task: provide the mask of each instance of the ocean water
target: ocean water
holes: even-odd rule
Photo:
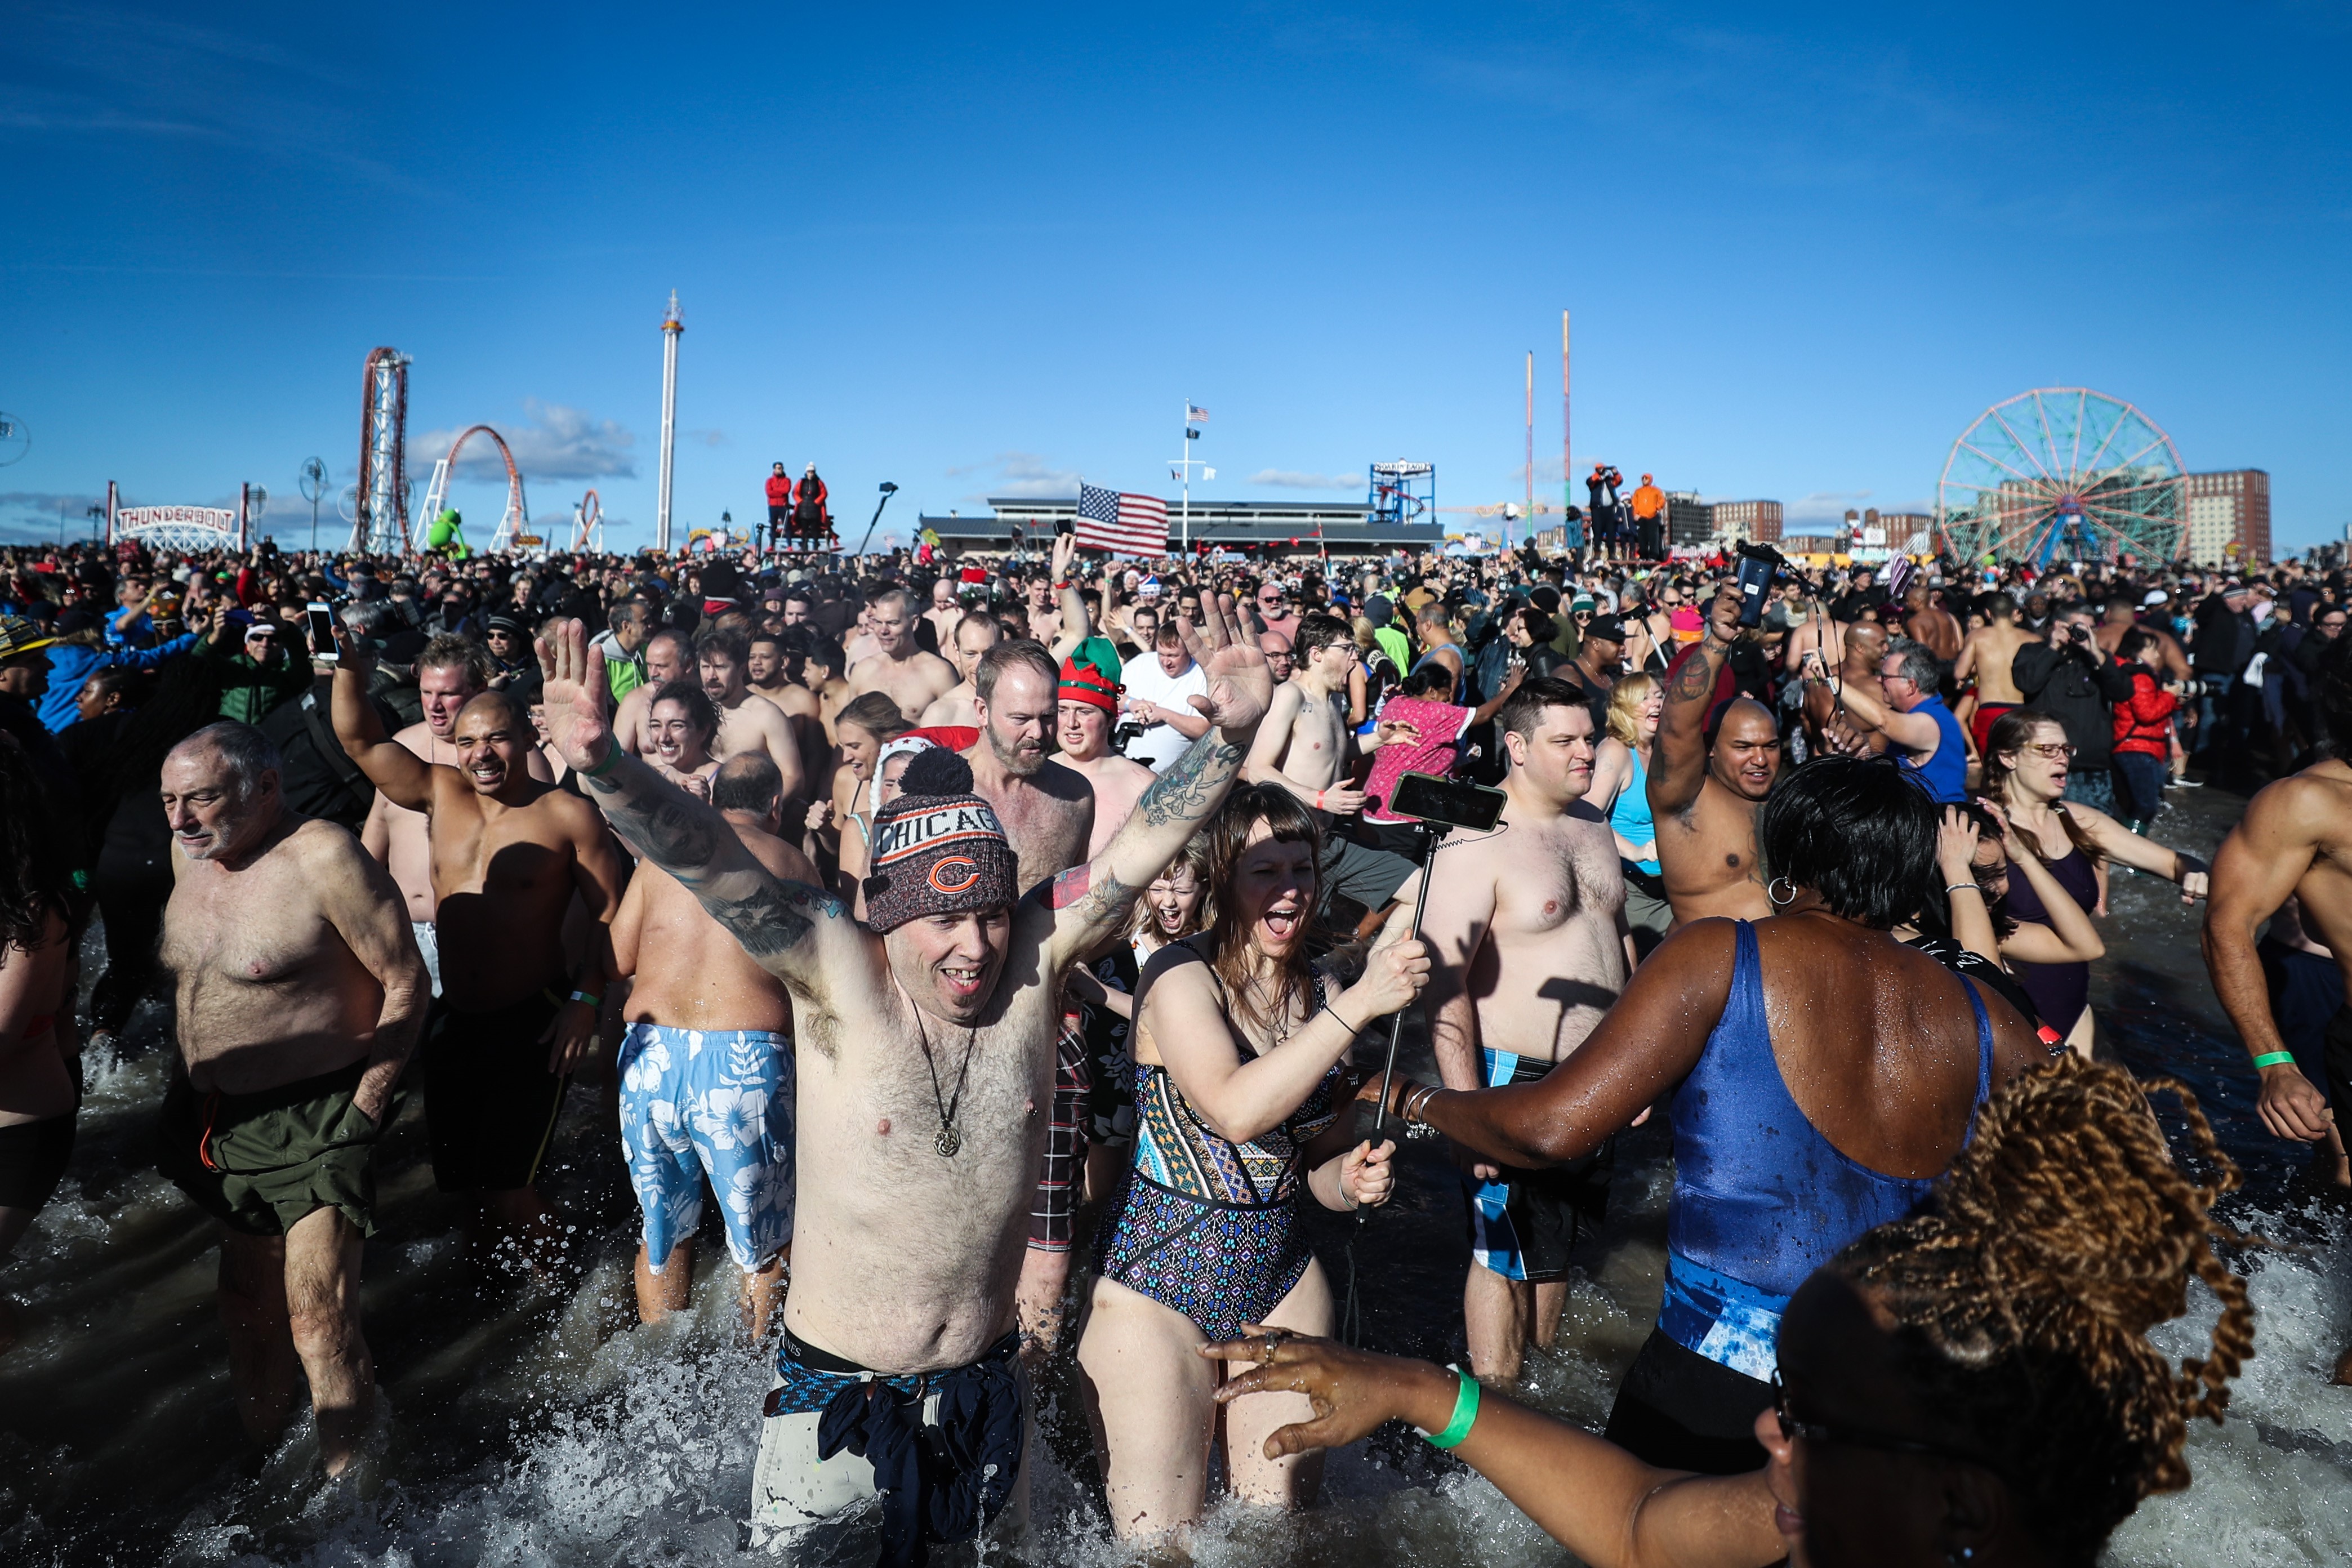
[[[339,1483],[319,1480],[306,1417],[272,1456],[247,1453],[231,1407],[225,1345],[213,1313],[214,1247],[205,1223],[152,1171],[152,1126],[167,1076],[159,1010],[136,1019],[123,1060],[93,1061],[79,1151],[66,1184],[0,1279],[24,1309],[27,1341],[0,1363],[0,1563],[367,1564],[367,1568],[870,1563],[876,1537],[862,1521],[808,1534],[766,1553],[745,1551],[743,1531],[767,1363],[734,1343],[733,1271],[706,1237],[694,1310],[651,1330],[635,1327],[628,1272],[635,1223],[601,1090],[575,1089],[551,1184],[582,1273],[560,1291],[476,1283],[464,1269],[454,1210],[433,1191],[415,1105],[394,1123],[379,1161],[382,1230],[367,1250],[364,1310],[384,1396],[369,1457]],[[2206,988],[2190,916],[2168,886],[2119,875],[2107,960],[2094,981],[2112,1048],[2137,1070],[2190,1081],[2250,1179],[2229,1217],[2276,1244],[2242,1259],[2258,1314],[2257,1346],[2224,1426],[2195,1428],[2190,1490],[2149,1501],[2116,1538],[2115,1565],[2338,1564],[2352,1561],[2352,1393],[2325,1381],[2352,1333],[2352,1269],[2343,1215],[2302,1181],[2303,1151],[2271,1141],[2252,1118],[2252,1080]],[[1516,1568],[1572,1562],[1483,1480],[1412,1437],[1388,1432],[1330,1458],[1321,1506],[1291,1517],[1225,1502],[1196,1533],[1193,1560],[1220,1568],[1331,1563]],[[1532,1358],[1522,1397],[1596,1427],[1655,1312],[1671,1171],[1662,1129],[1630,1134],[1608,1228],[1582,1260],[1557,1351]],[[1361,1224],[1311,1210],[1318,1250],[1341,1290],[1354,1254],[1370,1342],[1403,1353],[1458,1356],[1460,1286],[1467,1255],[1450,1166],[1412,1145],[1394,1205]],[[1108,1539],[1066,1365],[1047,1372],[1027,1533],[940,1560],[1111,1565],[1133,1559]],[[2184,847],[2208,851],[2237,803],[2193,798],[2165,825]],[[2205,1299],[2158,1334],[2168,1354],[2198,1353],[2214,1310]]]

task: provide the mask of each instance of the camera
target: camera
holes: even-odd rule
[[[1737,581],[1741,601],[1738,622],[1740,626],[1752,628],[1760,625],[1768,593],[1786,563],[1784,557],[1768,544],[1743,542],[1739,545]]]
[[[1114,728],[1112,739],[1113,749],[1124,755],[1130,745],[1143,735],[1148,727],[1139,721],[1126,719]]]

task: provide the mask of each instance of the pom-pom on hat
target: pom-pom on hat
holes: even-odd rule
[[[921,752],[908,763],[900,780],[901,795],[877,812],[873,833],[872,874],[864,881],[869,928],[885,933],[916,918],[1008,906],[1017,900],[1017,858],[990,803],[972,792],[971,764],[957,753],[941,748]]]

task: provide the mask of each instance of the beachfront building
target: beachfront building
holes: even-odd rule
[[[2205,565],[2272,560],[2269,479],[2265,469],[2243,469],[2185,475],[2180,482],[2185,486],[2188,523],[2184,554],[2191,564]]]
[[[1179,500],[1168,501],[1170,552],[1180,552],[1188,535],[1192,547],[1273,557],[1379,556],[1399,549],[1423,550],[1444,545],[1444,530],[1435,523],[1400,523],[1377,520],[1367,502],[1224,501],[1193,500],[1188,512]],[[1058,523],[1076,523],[1077,503],[1075,495],[1065,498],[988,497],[989,512],[920,517],[919,527],[932,531],[950,553],[999,553],[1021,544],[1040,551],[1049,546]]]

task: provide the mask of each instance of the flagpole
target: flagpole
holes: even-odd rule
[[[1182,439],[1181,448],[1184,455],[1180,469],[1181,479],[1181,548],[1183,555],[1190,556],[1189,524],[1189,479],[1191,462],[1191,405],[1188,398],[1185,402],[1181,429]]]

